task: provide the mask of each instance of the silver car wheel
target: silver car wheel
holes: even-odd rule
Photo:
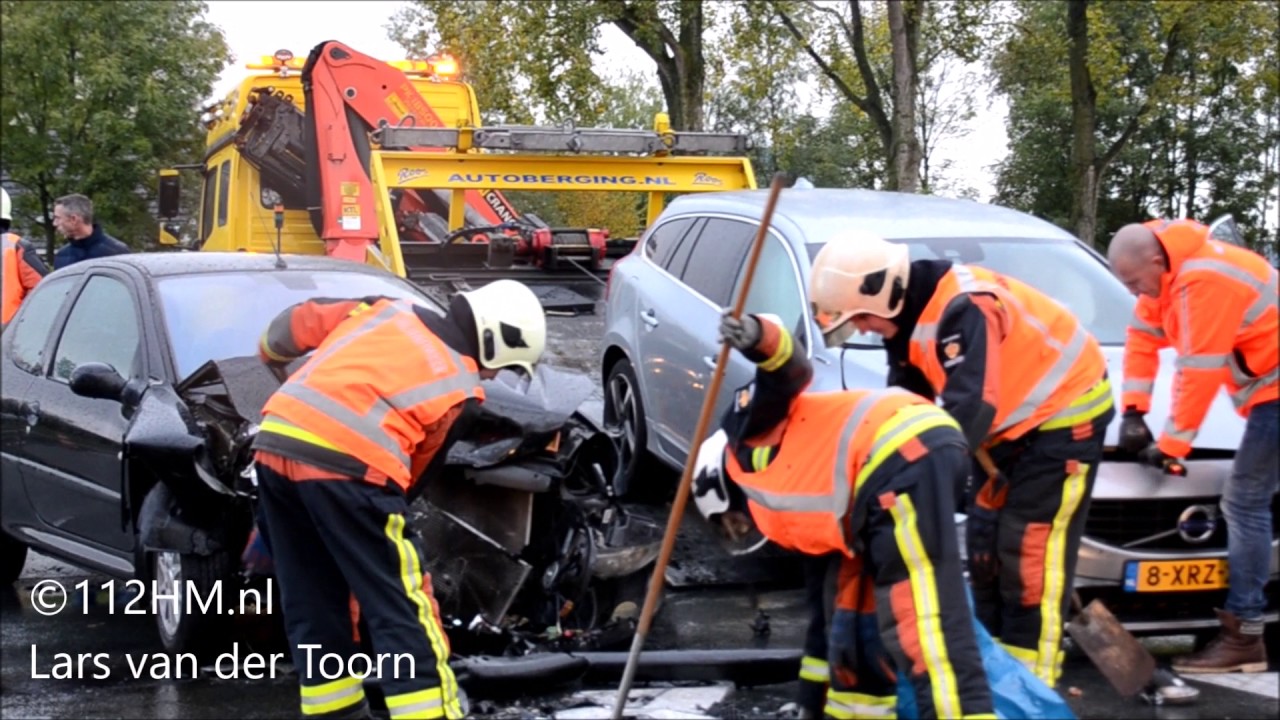
[[[638,450],[637,445],[636,430],[638,422],[634,388],[628,376],[624,373],[616,373],[609,379],[609,404],[613,415],[612,424],[621,431],[621,463],[624,468],[629,467]]]
[[[184,596],[182,592],[183,586],[182,560],[180,554],[172,551],[164,551],[155,554],[154,569],[154,577],[158,591],[163,595],[178,595],[179,600],[163,599],[156,602],[155,612],[160,630],[166,640],[176,637],[179,627],[183,620],[181,603]]]

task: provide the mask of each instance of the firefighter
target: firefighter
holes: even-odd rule
[[[1061,672],[1061,641],[1089,499],[1103,450],[1104,433],[1115,413],[1103,354],[1098,343],[1068,310],[1028,285],[986,269],[938,260],[909,261],[908,248],[864,233],[851,233],[828,242],[814,259],[809,296],[828,346],[839,346],[856,330],[883,336],[890,367],[888,382],[934,398],[957,420],[982,467],[966,498],[966,545],[977,614],[991,635],[1052,688]]]
[[[367,717],[369,710],[359,676],[324,677],[314,659],[331,652],[345,658],[356,653],[347,593],[355,594],[375,653],[413,657],[413,669],[385,667],[380,682],[391,718],[460,718],[466,713],[449,665],[447,640],[432,598],[424,591],[423,560],[406,531],[407,496],[431,474],[485,395],[480,381],[507,367],[531,373],[545,346],[546,318],[537,297],[518,281],[500,280],[454,296],[444,317],[411,301],[376,298],[357,300],[316,299],[291,307],[273,319],[260,342],[260,356],[280,375],[284,364],[315,350],[266,403],[255,444],[259,497],[258,528],[277,572],[287,633],[300,679],[302,714],[311,717]]]
[[[1228,530],[1228,590],[1224,609],[1217,610],[1222,631],[1201,651],[1174,661],[1173,667],[1180,672],[1263,672],[1267,667],[1263,616],[1272,545],[1271,498],[1277,490],[1280,462],[1277,437],[1280,432],[1280,322],[1277,309],[1277,272],[1264,258],[1248,250],[1211,240],[1206,226],[1190,220],[1154,221],[1121,227],[1108,248],[1113,272],[1138,298],[1125,345],[1121,446],[1162,468],[1188,456],[1194,438],[1220,388],[1225,384],[1237,409],[1248,421],[1221,499]],[[1145,422],[1159,365],[1158,350],[1172,345],[1178,352],[1170,415],[1157,443]]]
[[[0,250],[0,286],[0,326],[6,325],[17,311],[24,299],[48,272],[47,266],[41,261],[35,248],[28,242],[10,231],[12,216],[10,198],[6,190],[0,189],[0,236],[3,244]]]
[[[826,603],[834,605],[828,644],[831,686],[826,695],[825,713],[827,717],[894,716],[898,672],[905,672],[914,686],[922,717],[995,717],[985,671],[978,651],[965,589],[954,519],[954,496],[969,475],[968,449],[955,421],[926,399],[901,389],[803,392],[812,377],[812,365],[780,323],[749,314],[738,320],[726,315],[720,329],[729,344],[758,365],[754,382],[738,390],[717,431],[699,448],[694,485],[694,501],[702,514],[738,538],[754,524],[762,534],[780,546],[824,561],[831,552],[840,554],[838,591]]]

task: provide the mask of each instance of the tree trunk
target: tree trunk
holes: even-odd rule
[[[916,106],[918,90],[917,54],[919,35],[919,23],[922,12],[922,0],[891,0],[888,4],[888,18],[891,36],[893,73],[893,122],[890,158],[891,178],[890,189],[913,193],[919,191],[921,150],[916,128]]]
[[[1096,146],[1096,94],[1087,65],[1089,48],[1087,16],[1087,0],[1069,0],[1066,8],[1072,112],[1072,141],[1070,166],[1072,201],[1070,222],[1082,242],[1094,245],[1096,240],[1098,170]]]
[[[682,0],[680,6],[679,48],[675,51],[683,54],[683,62],[680,67],[680,91],[682,96],[683,116],[679,125],[675,125],[676,129],[695,132],[704,131],[704,108],[705,62],[703,51],[704,13],[702,0]]]
[[[611,21],[652,59],[657,67],[659,79],[672,129],[680,131],[702,131],[704,127],[704,113],[705,63],[703,50],[704,13],[702,0],[680,0],[677,34],[664,25],[654,4],[635,2],[623,3],[618,6],[618,15]]]

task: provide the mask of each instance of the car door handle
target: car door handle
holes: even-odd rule
[[[703,356],[702,359],[703,363],[709,370],[713,370],[716,368],[717,360],[715,357],[709,356]]]
[[[647,310],[640,313],[641,320],[650,328],[656,327],[659,323],[656,315],[653,310]]]
[[[28,426],[30,427],[36,425],[39,419],[40,406],[38,402],[32,402],[23,402],[21,406],[22,413]]]

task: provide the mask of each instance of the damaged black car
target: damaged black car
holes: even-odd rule
[[[19,577],[29,548],[113,578],[179,588],[232,614],[160,601],[151,608],[163,647],[170,652],[207,652],[229,642],[245,610],[242,599],[271,579],[245,571],[240,560],[253,526],[256,484],[250,448],[264,402],[279,384],[255,358],[258,337],[269,321],[286,307],[313,297],[398,296],[444,312],[421,288],[374,268],[318,257],[288,257],[282,268],[271,255],[201,253],[122,255],[74,265],[47,276],[0,338],[0,569],[7,584]],[[437,600],[456,652],[518,653],[540,645],[588,647],[619,627],[617,607],[643,594],[644,570],[656,556],[661,532],[652,522],[631,516],[619,501],[617,439],[576,412],[593,387],[586,376],[541,366],[533,379],[506,372],[487,383],[481,418],[455,444],[411,511]]]

